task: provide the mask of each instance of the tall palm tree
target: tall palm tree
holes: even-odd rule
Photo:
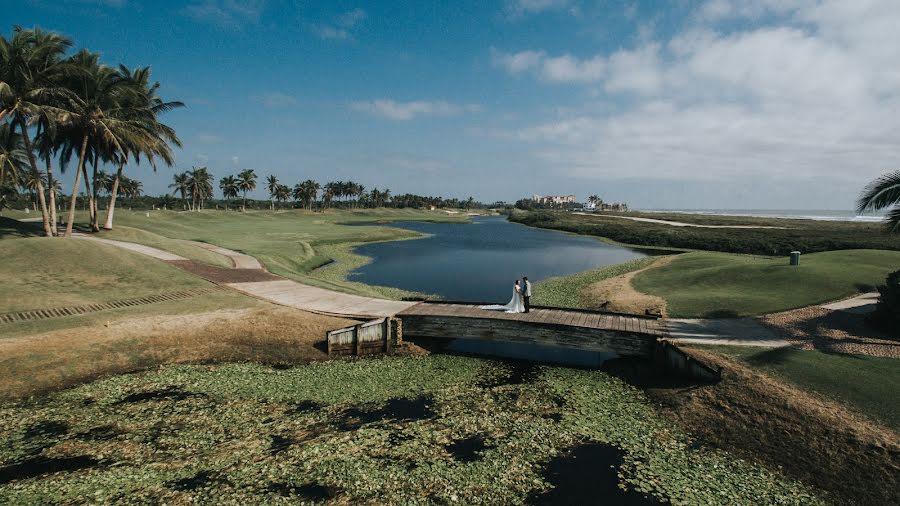
[[[123,112],[136,126],[139,134],[126,144],[125,148],[130,151],[135,161],[139,164],[142,154],[155,172],[157,159],[161,160],[165,165],[170,166],[174,163],[174,156],[170,145],[181,146],[180,140],[172,128],[159,121],[158,116],[173,109],[184,107],[184,103],[177,101],[163,101],[156,93],[160,86],[159,82],[151,82],[151,72],[149,67],[138,68],[133,71],[121,64],[117,72],[121,78],[132,88],[132,92],[124,97],[121,103]],[[106,221],[103,228],[108,231],[112,229],[118,187],[128,158],[124,157],[117,157],[118,167],[116,175],[112,183]]]
[[[0,186],[8,185],[14,189],[19,179],[19,176],[28,165],[27,155],[20,135],[15,132],[11,125],[3,123],[0,127]]]
[[[203,202],[212,196],[213,190],[213,177],[208,171],[207,167],[193,167],[189,173],[189,177],[187,183],[188,187],[188,191],[191,196],[192,204],[192,210],[197,211],[202,210]]]
[[[190,177],[188,172],[184,172],[173,175],[173,183],[167,186],[174,191],[172,193],[179,192],[183,203],[187,209],[187,201],[186,197],[189,190],[188,182]]]
[[[885,224],[888,231],[893,233],[900,232],[900,170],[883,175],[866,186],[859,198],[857,204],[857,212],[879,211],[891,207],[885,218]]]
[[[43,31],[37,28],[29,30],[17,26],[10,41],[0,35],[0,121],[8,119],[20,129],[31,172],[38,172],[37,162],[33,149],[29,132],[29,125],[42,115],[57,117],[66,107],[60,108],[61,102],[66,100],[68,93],[59,84],[62,69],[60,63],[63,56],[72,45],[72,40],[55,33]],[[45,235],[53,235],[42,184],[37,190]]]
[[[302,188],[301,195],[304,205],[307,209],[312,210],[313,203],[315,202],[320,187],[319,183],[311,179],[302,182],[299,186]]]
[[[230,199],[235,198],[238,196],[240,189],[240,180],[231,175],[229,175],[220,179],[219,186],[226,201]],[[226,210],[227,208],[227,202],[226,203]]]
[[[291,190],[288,186],[283,184],[279,184],[276,188],[275,197],[278,202],[284,202],[289,199],[291,194]]]
[[[267,182],[267,190],[269,194],[271,202],[271,208],[273,212],[275,209],[275,191],[279,183],[278,178],[274,175],[269,175],[266,180]]]
[[[65,125],[71,139],[78,139],[78,161],[65,235],[71,237],[75,211],[75,197],[78,193],[81,175],[84,174],[88,203],[92,206],[92,200],[85,163],[89,156],[88,147],[91,148],[90,156],[96,168],[101,154],[107,157],[128,158],[128,146],[141,144],[146,135],[141,125],[134,120],[125,104],[134,99],[135,90],[117,71],[99,63],[99,55],[83,50],[70,57],[70,64],[78,70],[71,74],[68,85],[75,96],[71,110],[66,116],[68,120]],[[63,150],[63,158],[69,158],[76,144],[70,141]],[[100,230],[94,215],[92,226],[93,230]]]
[[[245,169],[238,174],[237,179],[238,188],[243,195],[242,211],[246,211],[246,196],[247,192],[255,190],[257,176],[253,169]]]
[[[140,198],[143,193],[143,185],[141,181],[123,176],[121,177],[120,184],[123,193],[127,198],[132,199]]]

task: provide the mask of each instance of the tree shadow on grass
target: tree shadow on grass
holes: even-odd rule
[[[737,312],[733,310],[723,309],[718,309],[704,313],[703,318],[708,319],[733,319],[741,317]]]
[[[0,217],[0,237],[17,237],[21,238],[34,237],[40,237],[44,235],[43,230],[42,223],[38,222],[24,222],[14,219],[6,217]]]
[[[792,355],[799,352],[788,346],[783,346],[785,347],[774,348],[759,352],[749,356],[745,360],[752,365],[758,366],[775,365],[780,365],[789,361]]]

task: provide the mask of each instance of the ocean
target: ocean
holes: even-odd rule
[[[676,213],[729,216],[743,216],[768,218],[801,219],[832,221],[879,222],[884,219],[884,214],[867,214],[861,215],[853,210],[782,210],[760,209],[641,209],[641,212]]]

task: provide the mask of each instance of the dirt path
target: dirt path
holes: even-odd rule
[[[608,218],[623,219],[642,222],[667,225],[677,227],[690,227],[716,229],[786,229],[786,227],[770,226],[744,225],[704,225],[673,221],[648,218],[609,215],[603,214],[600,215],[588,213],[576,212],[572,214],[587,216],[592,216]]]
[[[648,267],[591,284],[581,290],[581,298],[590,305],[587,307],[602,307],[607,310],[611,311],[634,314],[644,314],[648,311],[666,317],[666,301],[660,297],[639,292],[632,286],[632,279],[638,274],[648,269],[664,266],[671,262],[674,257],[670,256],[665,256],[660,258]]]

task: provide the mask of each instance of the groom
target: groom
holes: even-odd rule
[[[532,293],[531,283],[528,280],[527,276],[523,277],[522,295],[524,303],[524,313],[530,313],[530,300]]]

